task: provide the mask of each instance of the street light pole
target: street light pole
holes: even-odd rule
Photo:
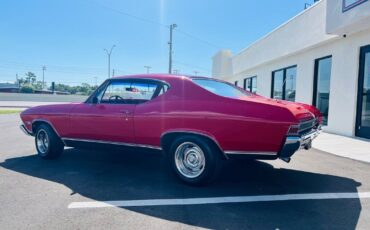
[[[106,52],[106,53],[108,57],[108,78],[110,78],[110,68],[111,56],[113,49],[117,46],[113,45],[109,51],[106,49],[103,50]]]
[[[153,67],[149,66],[144,66],[144,69],[145,67],[147,71],[146,71],[148,75],[150,71],[150,69]]]
[[[46,66],[43,66],[42,69],[43,73],[42,77],[43,75],[42,84],[42,90],[43,90],[45,86],[44,75],[45,74]]]
[[[172,42],[173,36],[173,30],[178,26],[175,24],[171,24],[170,27],[170,41],[168,42],[169,46],[169,71],[168,71],[170,75],[172,72],[172,56],[173,40]]]

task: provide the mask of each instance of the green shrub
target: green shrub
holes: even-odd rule
[[[23,93],[34,93],[34,89],[35,90],[33,86],[31,85],[24,85],[20,88],[20,92]]]

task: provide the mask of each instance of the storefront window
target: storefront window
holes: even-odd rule
[[[361,124],[364,126],[370,127],[370,53],[366,53],[365,57],[364,66],[364,74],[363,93],[362,105]]]
[[[315,64],[314,89],[314,94],[313,105],[314,105],[320,110],[324,117],[323,124],[327,126],[328,120],[329,104],[330,88],[331,68],[332,62],[332,58],[331,56],[323,58],[315,60]]]
[[[276,99],[283,99],[283,90],[284,74],[284,70],[281,70],[273,72],[273,93],[272,97]]]
[[[286,100],[291,101],[295,101],[296,87],[296,75],[297,67],[295,66],[279,70],[273,72],[272,77],[272,98]]]
[[[357,103],[358,103],[357,107],[356,126],[356,136],[362,137],[370,139],[370,45],[361,47],[360,52],[359,75],[359,82]]]
[[[364,2],[369,1],[367,0],[343,0],[343,12],[353,8],[354,7]]]
[[[291,101],[295,101],[296,85],[296,68],[294,67],[286,70],[285,90],[285,100]]]
[[[244,89],[253,93],[256,93],[257,91],[257,76],[252,77],[246,78],[244,80],[244,85],[243,87]]]

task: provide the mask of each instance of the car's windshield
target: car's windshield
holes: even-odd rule
[[[210,79],[193,79],[193,82],[205,89],[217,95],[232,98],[237,98],[235,99],[245,96],[249,96],[250,94],[249,93],[238,88],[230,84],[223,82]]]

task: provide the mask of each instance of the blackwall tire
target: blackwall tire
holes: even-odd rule
[[[64,149],[64,145],[60,138],[59,137],[49,125],[45,124],[41,124],[36,128],[35,137],[35,141],[36,149],[38,153],[38,157],[39,156],[44,159],[55,159],[59,157],[62,153]]]

